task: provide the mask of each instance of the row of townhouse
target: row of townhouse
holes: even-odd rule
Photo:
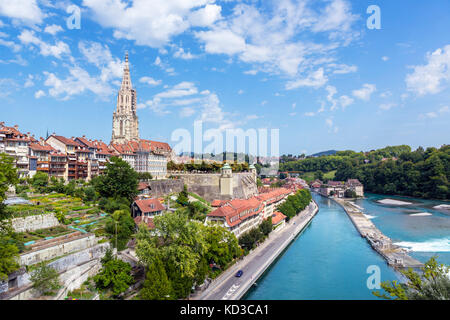
[[[295,189],[277,188],[265,193],[260,194],[247,199],[219,200],[214,200],[212,204],[216,209],[209,213],[206,218],[205,223],[212,222],[217,223],[236,235],[238,237],[250,230],[258,226],[262,221],[272,217],[272,223],[276,226],[284,223],[285,217],[276,211],[276,207],[283,203],[288,196],[295,193]]]
[[[68,138],[59,135],[53,134],[46,139],[37,140],[28,133],[24,134],[18,130],[18,126],[10,127],[5,126],[3,122],[0,122],[0,153],[6,153],[14,158],[16,167],[20,178],[31,177],[39,171],[45,172],[51,177],[62,178],[66,181],[77,179],[89,180],[105,171],[107,163],[112,156],[118,156],[125,160],[138,172],[150,172],[154,178],[165,178],[167,173],[167,160],[173,152],[167,143],[147,140],[134,141],[123,144],[114,144],[108,145],[102,141],[88,139],[84,136]]]

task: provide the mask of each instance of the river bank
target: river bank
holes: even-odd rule
[[[418,268],[424,265],[421,262],[409,256],[406,250],[396,245],[394,245],[391,239],[383,234],[372,222],[367,216],[363,214],[360,207],[352,202],[342,199],[334,198],[336,199],[332,199],[342,206],[352,222],[363,238],[366,238],[372,248],[385,258],[389,265],[395,268]]]
[[[312,201],[308,207],[293,218],[279,232],[271,233],[267,240],[263,244],[256,248],[243,259],[238,262],[211,283],[207,289],[199,294],[190,298],[197,300],[237,300],[246,294],[246,293],[258,279],[283,252],[304,228],[310,223],[312,218],[316,215],[319,209],[316,202]],[[236,278],[235,273],[241,269],[244,273],[240,278]]]

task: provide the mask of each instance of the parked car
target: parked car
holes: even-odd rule
[[[243,273],[242,269],[241,271],[240,269],[236,274],[235,276],[237,277],[241,277]]]

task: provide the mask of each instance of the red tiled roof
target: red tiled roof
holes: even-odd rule
[[[276,225],[277,224],[283,220],[287,218],[286,217],[283,213],[276,211],[275,211],[272,216],[272,225]]]
[[[152,218],[144,216],[137,216],[139,217],[135,217],[134,220],[135,224],[138,225],[142,223],[145,223],[149,229],[154,229],[155,227],[154,223]]]
[[[90,148],[97,148],[93,142],[89,140],[84,137],[77,137],[76,139],[80,140],[83,144]]]
[[[213,200],[211,204],[212,207],[219,207],[226,203],[228,201],[226,200]]]
[[[142,200],[136,200],[135,202],[137,206],[138,206],[142,213],[149,213],[154,212],[161,211],[165,210],[164,206],[156,199],[146,199]]]
[[[147,188],[148,188],[148,184],[143,182],[139,182],[138,186],[138,190],[143,190]]]
[[[52,135],[52,136],[66,145],[69,145],[82,147],[83,146],[79,143],[71,139],[61,136],[56,135]]]
[[[342,186],[343,184],[343,182],[339,181],[329,181],[326,183],[330,186]]]
[[[42,145],[38,143],[31,143],[29,147],[33,150],[38,151],[46,151],[50,152],[56,150],[49,145],[47,144]]]

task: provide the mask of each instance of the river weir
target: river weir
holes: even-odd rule
[[[394,244],[391,239],[383,234],[361,210],[362,208],[350,201],[336,198],[335,201],[342,206],[354,225],[361,235],[364,238],[368,241],[372,248],[385,258],[388,264],[393,267],[398,269],[409,268],[418,268],[424,266],[421,262],[409,256],[406,250]]]

